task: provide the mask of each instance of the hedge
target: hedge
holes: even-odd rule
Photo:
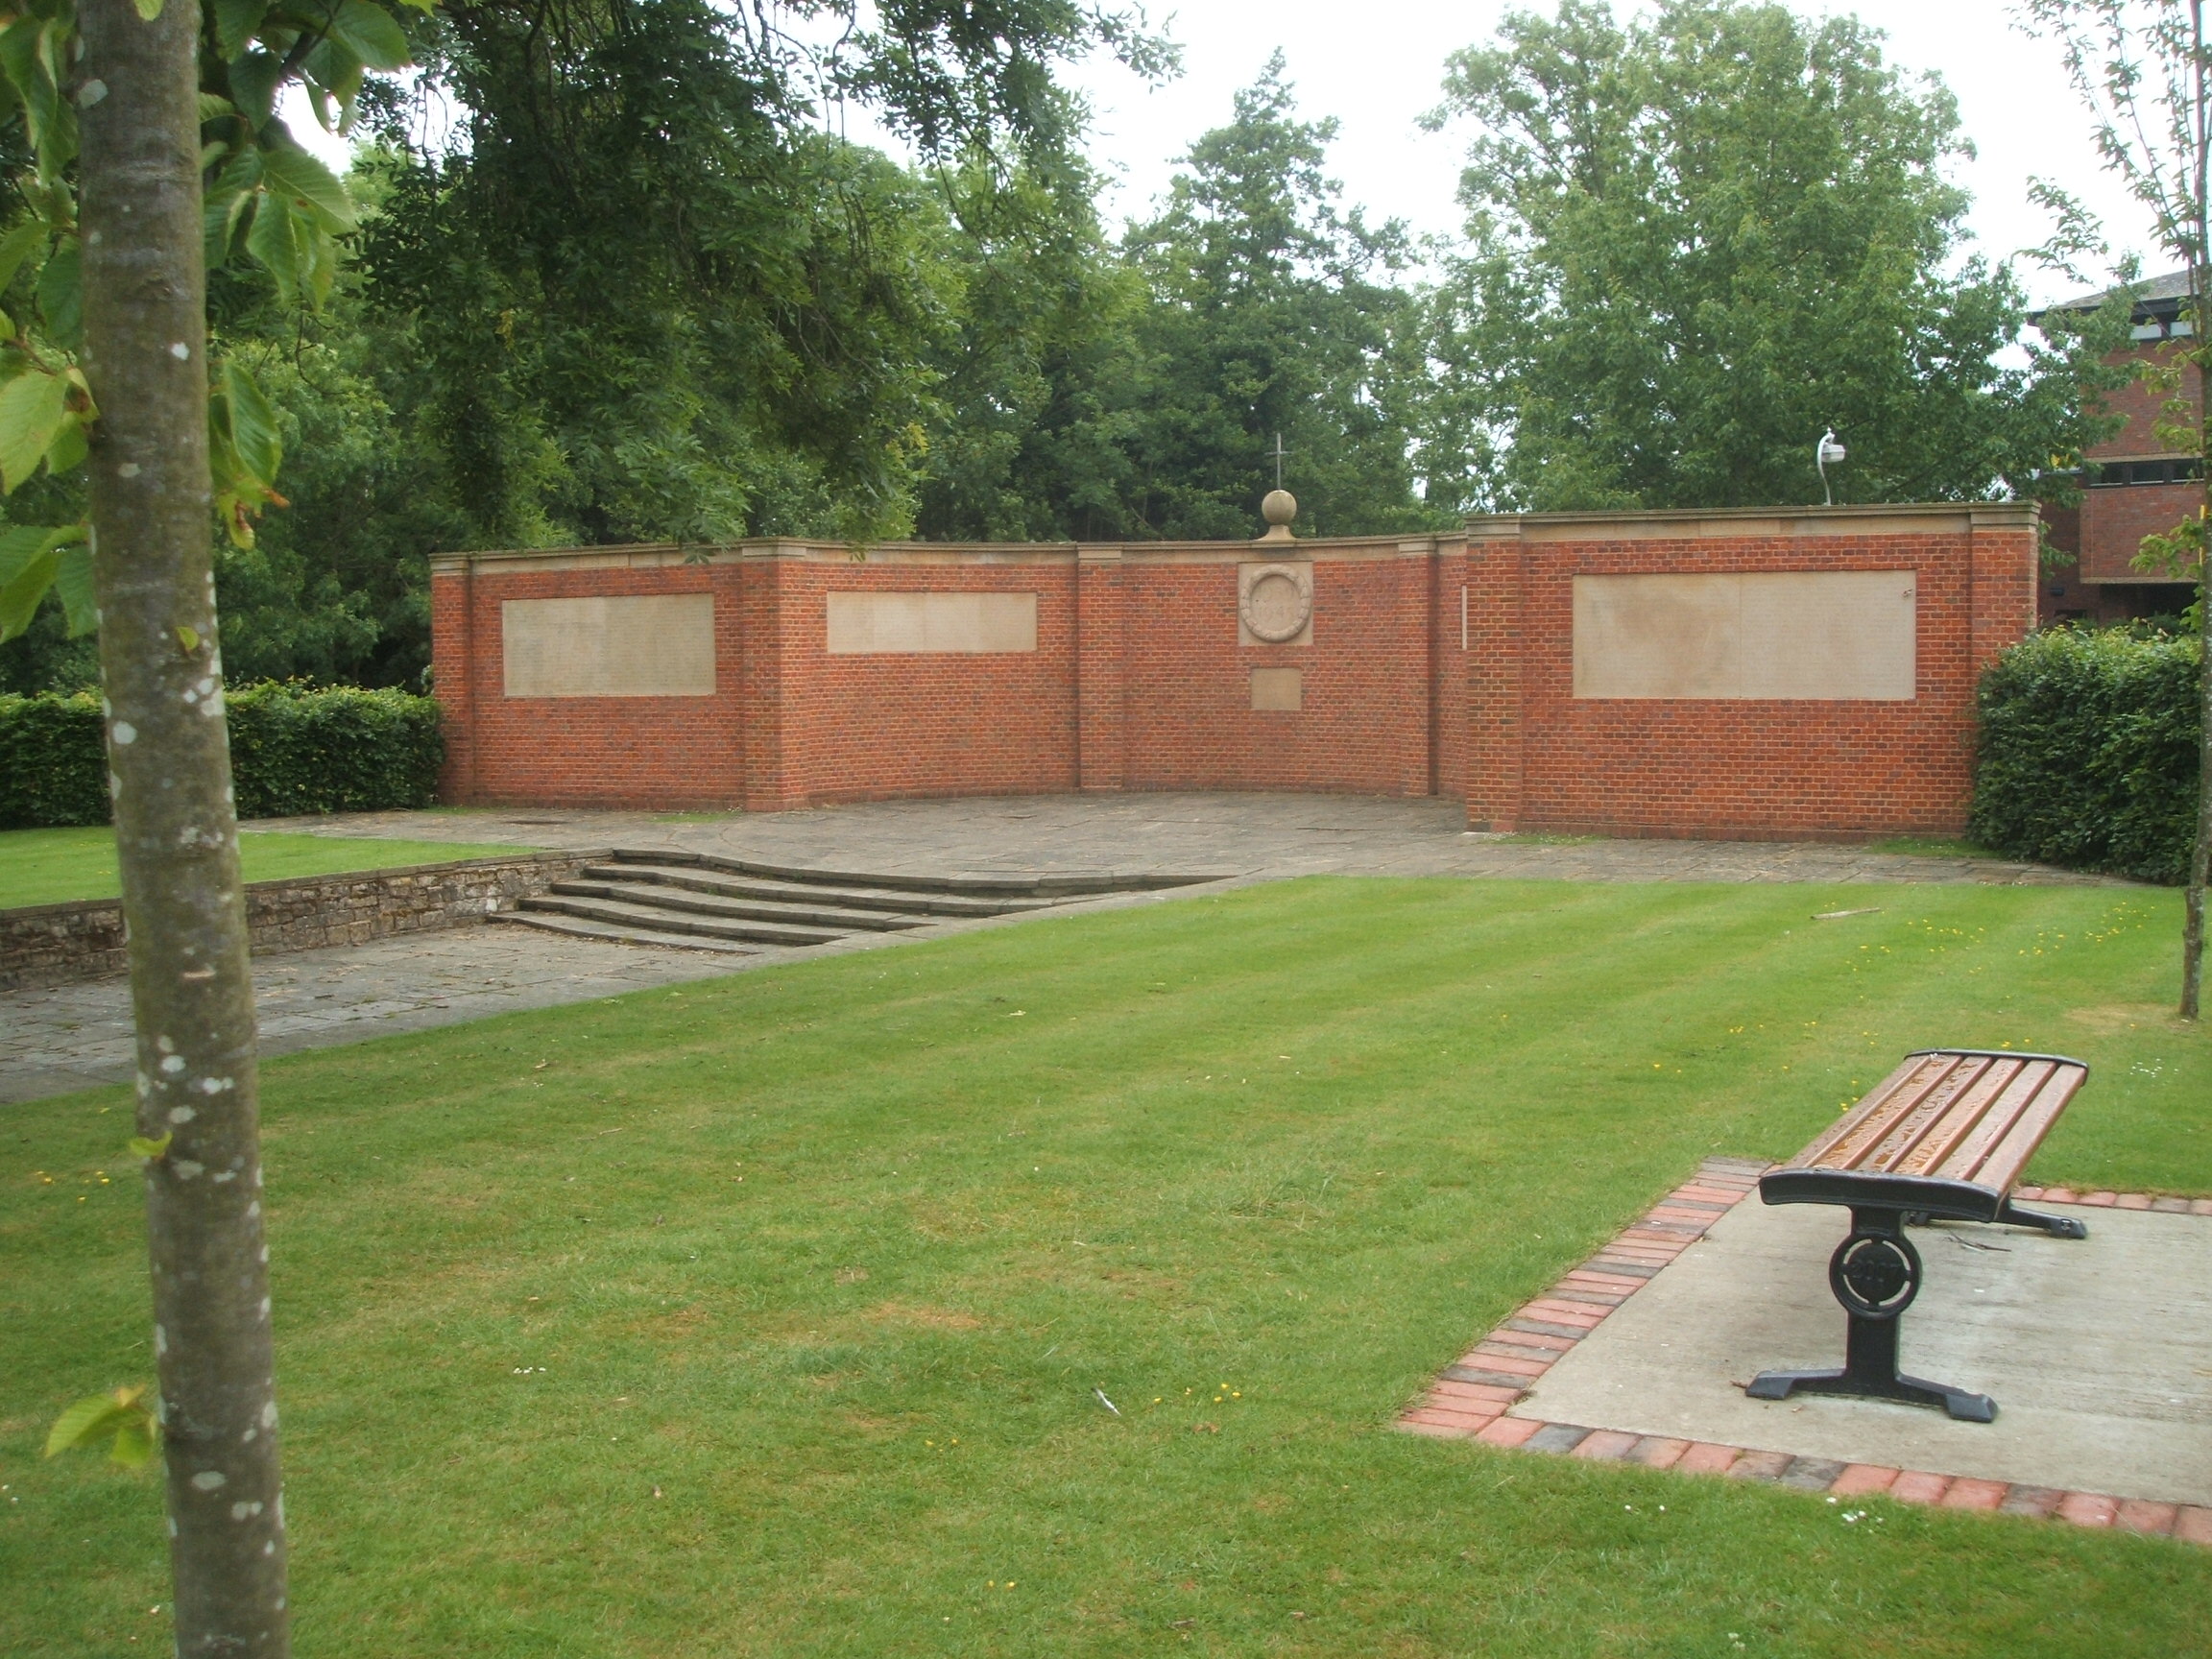
[[[227,712],[238,815],[245,818],[422,806],[432,803],[444,749],[436,701],[397,691],[266,683],[227,692]],[[0,696],[0,829],[103,824],[109,818],[98,697],[82,695]]]
[[[2007,651],[1984,678],[1980,691],[1980,742],[1969,834],[1984,845],[2011,856],[2169,883],[2183,881],[2194,841],[2199,783],[2202,640],[2197,637],[2057,628],[2032,637]]]

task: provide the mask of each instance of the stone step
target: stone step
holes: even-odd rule
[[[588,865],[581,874],[591,878],[653,883],[736,899],[833,904],[849,910],[881,912],[906,916],[987,917],[1051,907],[1068,900],[1048,898],[982,898],[874,888],[846,888],[749,878],[662,864],[627,863]]]
[[[696,935],[767,945],[800,947],[826,944],[846,936],[845,931],[685,915],[658,907],[599,899],[547,894],[528,897],[519,901],[518,913],[562,914],[623,926],[675,934]]]
[[[974,873],[934,876],[847,871],[782,865],[684,851],[616,848],[612,856],[618,862],[691,867],[816,886],[986,897],[1069,897],[1163,889],[1231,878],[1235,872],[1193,873],[1126,872],[1078,872],[1025,874]]]
[[[740,944],[703,935],[685,935],[646,928],[612,925],[559,913],[511,911],[493,913],[486,918],[490,922],[519,926],[562,935],[634,945],[685,950],[717,955],[748,957],[759,954],[758,950]]]
[[[551,883],[550,892],[559,896],[592,898],[686,914],[833,928],[840,931],[897,931],[926,925],[928,917],[837,907],[837,894],[819,889],[801,901],[768,901],[726,898],[715,894],[645,881],[569,878]]]

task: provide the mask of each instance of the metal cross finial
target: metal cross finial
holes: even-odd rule
[[[1275,436],[1275,445],[1273,452],[1275,467],[1275,488],[1280,491],[1283,487],[1283,462],[1286,452],[1283,445],[1282,436],[1279,431]]]

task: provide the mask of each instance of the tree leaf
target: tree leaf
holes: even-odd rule
[[[36,297],[47,339],[65,349],[74,350],[82,345],[82,272],[80,244],[75,236],[64,236],[59,241],[40,275]]]
[[[68,382],[60,375],[28,368],[0,388],[0,492],[11,493],[36,470],[65,416]]]
[[[157,1141],[142,1137],[132,1137],[127,1143],[128,1150],[133,1155],[148,1160],[157,1159],[163,1156],[173,1142],[175,1132],[166,1130]]]
[[[0,642],[19,637],[27,630],[53,583],[59,567],[60,553],[47,547],[27,560],[0,589]]]
[[[158,1448],[159,1425],[152,1413],[140,1408],[129,1414],[117,1427],[110,1450],[110,1460],[123,1468],[137,1469],[150,1462]],[[147,0],[139,0],[142,9]],[[156,6],[161,0],[152,0]]]
[[[134,0],[134,7],[141,19],[147,22],[152,22],[157,19],[162,10],[163,0]]]
[[[265,196],[258,199],[245,243],[249,253],[268,270],[276,283],[279,301],[288,306],[297,303],[301,291],[302,253],[297,217],[282,199]]]
[[[277,129],[265,134],[262,148],[263,186],[311,209],[315,217],[330,231],[345,232],[357,228],[358,222],[353,203],[339,180],[318,159],[301,149]]]
[[[214,0],[213,9],[216,25],[218,53],[227,64],[238,58],[252,40],[270,8],[270,0]]]
[[[49,228],[40,221],[33,220],[11,230],[4,236],[0,236],[0,290],[4,290],[12,281],[26,258],[42,246],[49,232]]]
[[[412,59],[405,36],[392,15],[370,0],[341,0],[328,27],[329,37],[343,44],[369,68],[387,71],[397,70],[411,64]]]
[[[232,102],[253,131],[262,132],[273,120],[276,93],[283,68],[280,60],[271,53],[255,48],[247,51],[228,63],[227,75]]]
[[[67,1407],[51,1427],[44,1448],[44,1456],[52,1457],[64,1451],[91,1443],[117,1428],[130,1407],[112,1395],[103,1394],[81,1399]]]
[[[81,541],[61,548],[53,586],[63,604],[68,637],[76,638],[95,632],[98,625],[98,613],[94,595],[92,556],[88,542]],[[72,533],[83,535],[81,529]]]
[[[236,357],[226,358],[220,375],[225,397],[228,432],[240,470],[252,481],[266,488],[274,484],[282,455],[281,436],[276,415],[247,367]]]
[[[70,411],[64,417],[44,457],[49,474],[60,477],[83,464],[88,454],[88,435],[84,419]]]

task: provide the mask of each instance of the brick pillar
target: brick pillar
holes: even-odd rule
[[[2035,625],[2039,553],[2036,513],[2033,503],[1991,503],[1971,509],[1971,673],[1976,682],[2005,649],[2022,638]]]
[[[1126,574],[1119,547],[1082,546],[1077,553],[1076,652],[1076,698],[1078,785],[1085,790],[1115,790],[1124,787],[1126,776],[1126,696],[1124,642],[1127,602]]]
[[[1518,518],[1471,520],[1465,557],[1467,595],[1467,799],[1469,827],[1493,830],[1515,830],[1522,815],[1524,783],[1523,675],[1523,558]]]
[[[742,748],[742,805],[749,811],[778,810],[788,805],[784,773],[785,707],[782,678],[782,589],[785,565],[776,545],[746,546],[739,562],[740,717],[744,733]]]
[[[1402,641],[1399,695],[1406,706],[1403,718],[1397,723],[1406,733],[1398,789],[1405,796],[1427,796],[1436,792],[1436,718],[1435,675],[1436,646],[1434,614],[1435,540],[1403,541],[1398,544],[1396,637]]]
[[[440,705],[444,748],[438,797],[450,805],[475,802],[474,690],[479,667],[473,660],[474,561],[463,555],[435,557],[431,569],[432,689]]]

